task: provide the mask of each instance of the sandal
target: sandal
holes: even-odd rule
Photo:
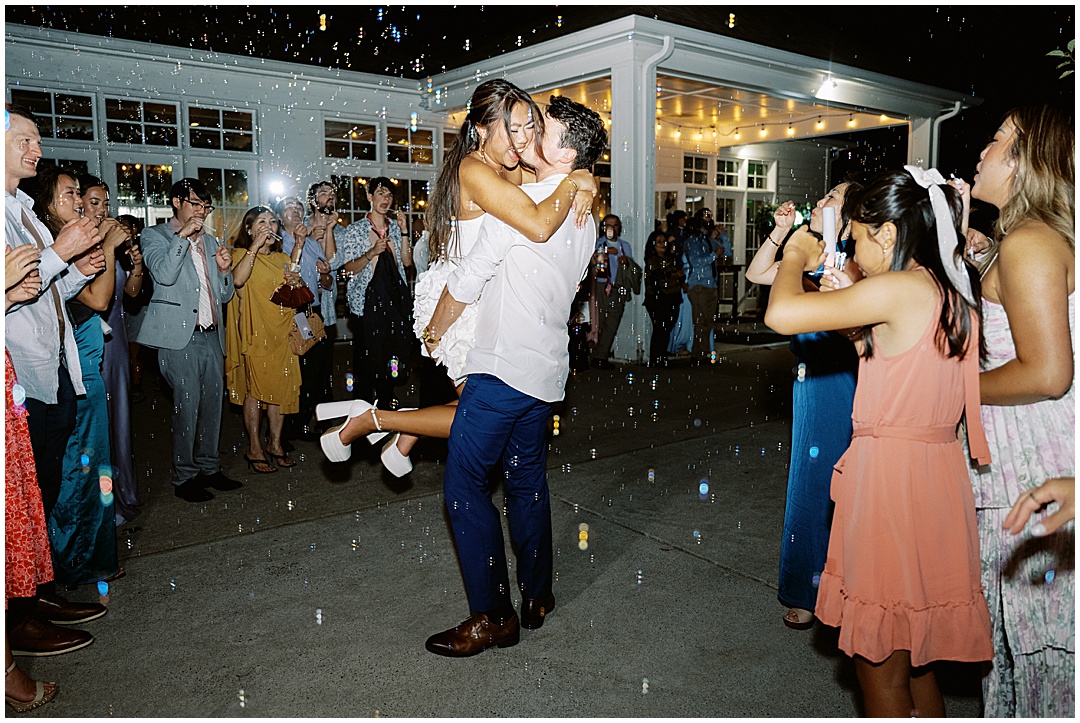
[[[799,630],[804,630],[809,629],[813,626],[816,619],[812,612],[801,608],[790,608],[783,618],[784,625],[792,629]]]
[[[278,469],[264,458],[252,459],[246,454],[245,453],[244,458],[248,464],[252,472],[260,474],[268,474],[276,472]],[[261,464],[270,469],[259,469],[255,466]]]
[[[35,681],[36,693],[34,698],[29,701],[21,701],[9,695],[5,695],[6,703],[12,707],[16,713],[21,713],[29,711],[39,707],[55,699],[58,694],[59,688],[56,683],[37,680]],[[6,676],[10,674],[16,667],[15,660],[6,670]],[[52,687],[46,693],[46,686]]]
[[[283,468],[290,468],[295,466],[296,462],[290,458],[288,451],[280,455],[266,451],[266,455],[273,459],[277,466]]]

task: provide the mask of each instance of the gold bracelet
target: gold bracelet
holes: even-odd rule
[[[579,185],[572,179],[568,175],[564,180],[568,182],[572,185],[572,189],[571,196],[575,195],[579,189]]]
[[[139,273],[133,273],[129,274],[129,278],[133,278],[142,277],[143,275],[141,272]]]

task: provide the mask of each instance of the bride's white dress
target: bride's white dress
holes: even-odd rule
[[[423,330],[430,322],[449,276],[457,266],[454,259],[463,258],[472,249],[486,214],[473,219],[455,221],[456,243],[452,258],[438,261],[417,277],[414,304],[414,332],[419,339]],[[477,308],[474,302],[464,308],[459,318],[450,326],[431,356],[436,362],[445,366],[449,375],[457,386],[465,379],[464,370],[467,354],[475,346]],[[422,346],[422,354],[428,355],[427,348]]]

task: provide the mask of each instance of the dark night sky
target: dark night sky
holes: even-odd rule
[[[412,78],[422,78],[630,14],[637,14],[981,97],[984,103],[944,123],[939,167],[969,178],[980,150],[1010,107],[1049,100],[1073,109],[1075,75],[1059,81],[1058,59],[1045,56],[1050,50],[1063,49],[1075,36],[1073,5],[1048,6],[910,6],[890,7],[694,6],[376,6],[242,7],[127,7],[7,6],[7,21],[124,38]],[[903,146],[902,137],[855,135],[869,163],[893,146]],[[319,30],[321,13],[327,16],[327,30]],[[728,28],[729,13],[735,13],[735,28]]]

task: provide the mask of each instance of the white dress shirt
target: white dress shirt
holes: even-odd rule
[[[579,283],[585,275],[596,237],[596,224],[591,218],[584,228],[575,228],[572,212],[546,243],[535,243],[489,214],[484,220],[475,245],[447,280],[447,288],[455,301],[478,304],[475,347],[468,353],[465,374],[483,373],[491,374],[516,390],[545,402],[563,400],[569,364],[567,323]],[[565,174],[557,174],[538,182],[520,186],[535,202],[541,202],[553,193]]]
[[[34,225],[34,231],[46,246],[38,268],[42,281],[41,293],[32,300],[13,305],[5,315],[5,344],[11,356],[19,382],[28,397],[47,404],[56,404],[60,358],[59,322],[49,286],[54,283],[63,302],[77,295],[90,278],[83,275],[76,267],[61,259],[51,247],[53,240],[52,234],[33,212],[33,200],[20,189],[15,194],[5,193],[5,225],[7,246],[13,248],[22,245],[38,246],[34,236],[24,225],[24,215]],[[72,324],[67,315],[66,306],[61,304],[60,312],[64,317],[64,362],[76,394],[85,394],[79,357]]]

